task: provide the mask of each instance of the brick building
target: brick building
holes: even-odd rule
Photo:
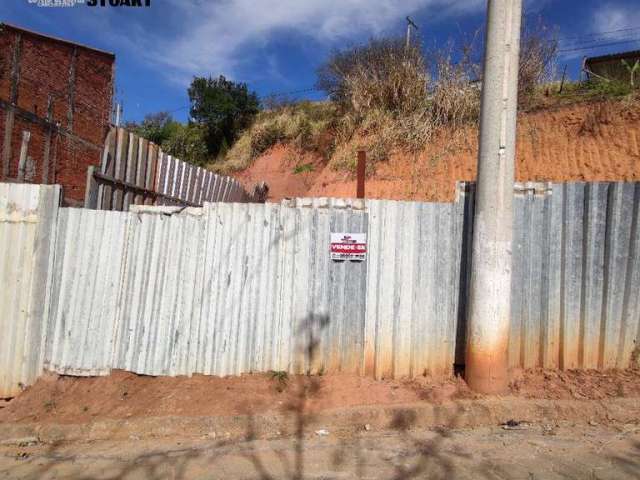
[[[67,41],[46,36],[7,24],[0,24],[0,143],[0,181],[16,181],[62,185],[66,204],[79,204],[83,201],[88,165],[99,165],[102,147],[111,119],[115,55]],[[24,136],[29,137],[26,153],[20,161]]]

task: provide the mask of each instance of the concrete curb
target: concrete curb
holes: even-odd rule
[[[332,435],[346,436],[365,429],[378,430],[402,430],[439,428],[444,427],[457,429],[499,425],[511,419],[533,423],[554,424],[560,422],[587,423],[638,423],[640,419],[640,398],[613,398],[601,400],[533,400],[514,398],[493,398],[481,400],[462,400],[441,404],[418,403],[388,406],[369,406],[301,414],[297,412],[217,417],[155,417],[107,420],[101,420],[86,424],[30,424],[10,423],[0,424],[0,446],[39,442],[47,443],[64,442],[89,442],[107,440],[138,440],[169,437],[225,439],[234,440],[281,438],[294,436],[300,422],[304,425],[305,435],[313,435],[316,430],[327,430]]]

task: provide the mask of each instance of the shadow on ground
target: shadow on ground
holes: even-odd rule
[[[90,444],[66,444],[62,442],[33,446],[24,445],[17,449],[17,458],[6,467],[0,467],[0,478],[21,478],[128,479],[249,478],[265,480],[280,479],[301,480],[311,478],[386,478],[398,480],[421,478],[439,479],[460,478],[488,479],[501,478],[522,478],[528,480],[540,478],[525,470],[513,470],[521,459],[513,458],[514,464],[493,461],[483,453],[458,443],[457,427],[467,412],[463,402],[454,402],[454,415],[449,408],[445,416],[434,420],[439,427],[425,432],[418,412],[410,408],[390,407],[391,419],[386,425],[376,425],[376,432],[369,432],[364,422],[353,432],[325,432],[318,429],[319,420],[309,404],[323,395],[323,376],[311,373],[311,366],[316,365],[323,331],[330,326],[330,317],[323,315],[311,315],[299,322],[300,327],[296,333],[302,365],[297,365],[294,370],[308,373],[291,377],[281,372],[273,372],[274,388],[288,389],[288,402],[282,405],[283,423],[276,426],[279,432],[267,431],[258,416],[248,410],[246,416],[246,430],[241,440],[203,440],[178,442],[161,439],[145,442],[142,455],[124,451],[116,441],[93,452]],[[603,458],[625,477],[640,478],[640,441],[636,441],[631,448]],[[558,472],[565,478],[581,478],[569,462],[537,452],[541,462],[558,462]],[[525,437],[514,435],[505,437],[508,442],[525,441]],[[536,446],[524,446],[519,452],[533,451]],[[488,449],[494,448],[497,443],[494,437]],[[594,469],[591,479],[601,478]]]

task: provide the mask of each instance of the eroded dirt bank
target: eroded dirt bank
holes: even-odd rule
[[[462,380],[437,381],[427,378],[409,381],[379,381],[351,376],[291,376],[266,374],[235,377],[151,378],[118,371],[104,378],[74,378],[49,375],[0,408],[0,478],[157,478],[259,478],[383,478],[507,478],[520,479],[591,478],[604,479],[637,478],[640,473],[640,371],[568,372],[534,370],[513,372],[510,394],[498,398],[473,395]]]
[[[334,409],[368,406],[388,406],[421,402],[440,404],[463,399],[470,400],[484,398],[471,392],[461,379],[439,381],[423,377],[413,380],[387,380],[381,381],[349,375],[307,376],[290,376],[259,374],[224,378],[201,376],[172,378],[140,376],[118,370],[108,377],[88,378],[61,377],[56,375],[47,375],[12,401],[0,408],[0,422],[47,423],[61,424],[90,422],[96,419],[129,419],[139,417],[178,416],[224,416],[289,412],[303,400],[306,412],[320,412]],[[605,400],[611,398],[640,398],[640,370],[600,372],[566,371],[513,371],[510,398],[556,400]]]
[[[640,181],[640,107],[638,103],[610,102],[598,102],[572,105],[520,114],[519,118],[516,175],[518,181]],[[470,128],[454,135],[444,134],[417,155],[396,154],[378,164],[375,174],[367,180],[367,196],[371,198],[428,201],[453,201],[455,181],[473,181],[476,175],[477,129]],[[247,186],[264,179],[270,186],[270,201],[277,201],[286,197],[312,196],[355,197],[356,185],[353,174],[336,171],[322,161],[321,155],[298,158],[292,148],[277,146],[258,159],[253,166],[237,175]],[[301,164],[313,164],[312,170],[294,174],[295,166]]]

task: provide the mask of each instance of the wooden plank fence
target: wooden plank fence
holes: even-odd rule
[[[104,210],[129,211],[130,205],[200,206],[206,202],[236,202],[245,203],[261,200],[246,192],[242,185],[232,177],[217,175],[212,172],[180,160],[163,152],[160,147],[122,128],[112,127],[106,138],[100,167],[92,166],[88,168],[85,208]]]

